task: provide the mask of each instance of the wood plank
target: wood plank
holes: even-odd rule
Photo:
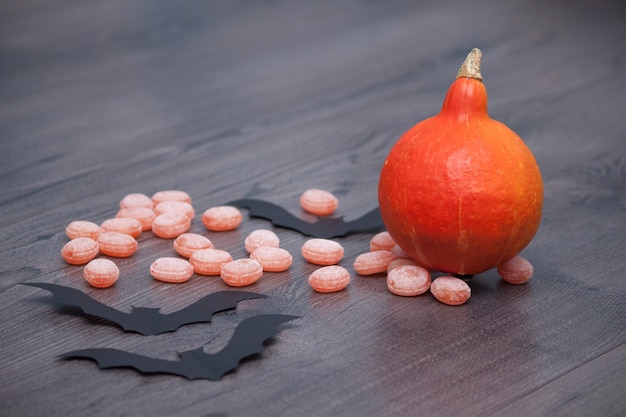
[[[523,414],[529,416],[577,416],[600,415],[618,415],[623,411],[619,404],[615,403],[614,399],[623,395],[626,384],[626,347],[622,346],[608,352],[584,365],[575,368],[538,389],[522,396],[516,401],[490,416],[507,416]]]

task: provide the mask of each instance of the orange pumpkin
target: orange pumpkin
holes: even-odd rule
[[[494,268],[516,256],[533,238],[540,224],[543,198],[543,189],[540,171],[533,155],[518,135],[502,123],[490,118],[487,111],[487,95],[480,71],[481,51],[475,48],[470,53],[448,91],[440,113],[417,124],[407,131],[392,148],[381,170],[378,193],[382,219],[391,236],[407,254],[428,269],[463,275],[475,274]]]

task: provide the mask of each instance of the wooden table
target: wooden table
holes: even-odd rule
[[[626,11],[622,1],[454,1],[306,1],[288,2],[182,1],[60,1],[22,0],[0,4],[0,287],[0,414],[8,416],[397,416],[622,416],[626,414],[626,268],[626,54]],[[405,129],[437,112],[462,60],[473,46],[483,50],[483,74],[490,97],[490,115],[515,129],[535,154],[544,177],[545,201],[542,227],[522,254],[535,265],[535,277],[525,286],[503,284],[493,270],[473,277],[471,300],[461,307],[445,306],[429,295],[402,298],[387,291],[384,275],[361,277],[351,269],[356,255],[367,251],[372,232],[335,239],[346,248],[342,264],[353,273],[347,290],[327,295],[312,292],[306,278],[316,267],[303,261],[299,249],[308,237],[247,216],[237,232],[209,233],[199,219],[203,210],[239,197],[275,202],[300,217],[299,194],[310,187],[335,192],[341,203],[337,214],[353,220],[376,206],[378,174],[388,151]],[[180,309],[211,292],[228,289],[219,278],[195,276],[183,285],[156,282],[147,272],[153,259],[173,254],[172,242],[143,232],[136,255],[117,261],[122,276],[112,289],[92,290],[82,278],[82,267],[68,265],[60,258],[67,223],[78,218],[99,223],[115,215],[120,198],[131,192],[150,194],[167,188],[188,191],[197,213],[190,231],[204,234],[237,258],[246,257],[242,239],[254,229],[272,228],[295,259],[287,273],[269,273],[246,290],[267,294],[267,299],[240,302],[238,309],[216,315],[211,324],[193,324],[156,337],[125,332],[108,322],[50,303],[50,293],[18,283],[45,282],[75,287],[118,309],[128,311],[131,306],[160,307],[166,313]],[[60,361],[59,355],[74,349],[103,346],[175,361],[176,352],[203,347],[207,353],[222,349],[240,319],[262,313],[294,314],[302,317],[282,327],[265,349],[219,381],[195,380],[167,375],[143,375],[131,369],[100,370],[93,361]]]

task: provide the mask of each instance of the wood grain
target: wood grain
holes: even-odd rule
[[[626,144],[626,55],[626,10],[622,1],[494,1],[263,1],[60,1],[0,2],[0,318],[0,408],[6,416],[141,415],[164,416],[373,416],[396,415],[478,416],[618,416],[626,415],[626,324]],[[268,299],[243,301],[235,312],[216,315],[212,323],[186,326],[171,334],[149,337],[125,333],[107,323],[47,303],[49,294],[18,283],[40,281],[73,286],[122,311],[134,306],[160,306],[165,313],[177,310],[207,294],[227,287],[218,280],[196,276],[184,286],[160,283],[149,277],[148,266],[156,257],[173,254],[171,242],[143,233],[136,256],[118,261],[122,277],[111,290],[88,289],[80,267],[68,266],[60,257],[65,225],[76,218],[100,222],[116,214],[118,201],[129,192],[153,193],[165,189],[183,189],[192,196],[197,214],[191,230],[206,234],[198,215],[205,209],[236,198],[261,198],[300,214],[298,195],[309,187],[325,188],[340,197],[339,214],[353,220],[376,206],[378,172],[394,141],[413,124],[436,113],[460,64],[472,46],[483,49],[483,74],[490,98],[490,114],[518,132],[535,154],[543,174],[546,195],[543,222],[536,237],[523,253],[535,266],[535,278],[526,286],[505,285],[493,270],[474,277],[470,302],[457,308],[442,305],[429,295],[406,299],[388,293],[383,276],[356,276],[346,291],[325,295],[312,292],[305,280],[314,268],[298,255],[306,237],[248,217],[237,232],[209,235],[213,242],[238,257],[246,256],[242,239],[256,228],[272,228],[295,259],[288,272],[269,274],[246,290],[267,293]],[[296,314],[303,317],[284,327],[264,352],[218,382],[186,380],[166,375],[144,376],[128,369],[102,371],[89,361],[58,361],[63,352],[90,347],[111,347],[173,360],[176,352],[203,346],[208,353],[220,350],[241,318],[260,313]],[[352,271],[352,260],[367,249],[370,233],[337,239],[345,248],[344,266]]]

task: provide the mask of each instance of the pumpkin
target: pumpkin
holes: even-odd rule
[[[487,94],[480,72],[481,51],[473,48],[461,67],[456,79],[450,86],[439,114],[418,123],[401,136],[393,146],[384,162],[380,175],[378,193],[381,216],[389,234],[406,253],[423,266],[432,270],[461,275],[473,275],[496,267],[511,259],[527,246],[537,232],[541,220],[543,188],[540,170],[532,153],[519,136],[504,124],[489,117],[487,110]]]

